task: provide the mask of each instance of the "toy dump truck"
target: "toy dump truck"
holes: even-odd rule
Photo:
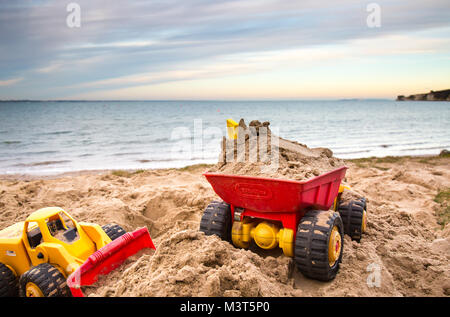
[[[339,203],[340,194],[347,188],[340,184],[345,175],[347,167],[343,167],[304,181],[299,181],[210,173],[204,174],[216,193],[224,201],[214,201],[204,210],[199,229],[209,236],[215,234],[224,240],[231,241],[236,247],[248,248],[251,242],[264,249],[281,248],[286,256],[293,257],[298,268],[305,276],[324,281],[332,280],[336,276],[343,253],[343,235],[346,233],[358,240],[365,229],[365,200],[353,201],[345,205]]]
[[[67,212],[58,207],[48,207],[36,211],[27,217],[24,222],[20,222],[0,231],[0,296],[14,296],[39,297],[82,296],[79,286],[92,284],[99,274],[106,274],[119,265],[132,253],[146,247],[154,248],[146,227],[127,234],[119,225],[111,224],[101,227],[96,224],[75,221]]]

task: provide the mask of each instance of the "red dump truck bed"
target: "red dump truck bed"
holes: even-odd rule
[[[340,184],[345,175],[347,168],[345,166],[304,181],[298,181],[257,177],[234,175],[228,175],[216,173],[205,173],[204,175],[210,183],[218,196],[234,207],[238,207],[264,213],[278,212],[289,213],[294,213],[310,207],[315,209],[328,210],[332,205],[338,193]]]

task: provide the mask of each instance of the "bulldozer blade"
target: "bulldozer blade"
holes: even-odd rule
[[[126,233],[95,252],[75,271],[67,278],[67,284],[71,291],[73,297],[85,297],[80,286],[90,286],[98,280],[99,275],[106,275],[119,266],[128,258],[144,248],[156,249],[151,239],[148,229],[144,227],[131,232]]]

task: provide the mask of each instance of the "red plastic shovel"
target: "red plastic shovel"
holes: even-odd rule
[[[91,285],[98,280],[99,275],[106,275],[119,266],[128,258],[144,248],[156,249],[151,239],[148,229],[144,227],[131,232],[126,233],[92,254],[81,266],[68,277],[67,283],[74,297],[85,297],[81,290],[81,286],[86,286]]]

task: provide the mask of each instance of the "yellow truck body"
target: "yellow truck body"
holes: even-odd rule
[[[32,267],[44,263],[49,263],[55,266],[66,277],[78,268],[94,252],[112,241],[99,225],[82,222],[77,222],[60,207],[47,207],[34,212],[23,222],[19,222],[0,231],[0,262],[9,267],[18,278]]]

